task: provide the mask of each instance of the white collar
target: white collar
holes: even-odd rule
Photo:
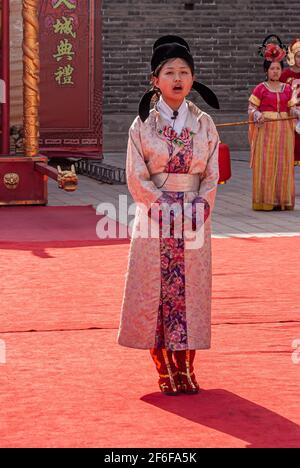
[[[184,99],[181,105],[178,110],[178,115],[176,119],[175,120],[175,125],[174,123],[173,114],[173,109],[163,100],[162,95],[157,103],[157,107],[163,119],[167,121],[172,127],[174,124],[174,129],[178,135],[179,134],[180,134],[184,126],[188,112],[188,105],[186,99]]]

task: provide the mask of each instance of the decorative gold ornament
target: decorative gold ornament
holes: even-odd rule
[[[20,180],[20,178],[18,174],[16,173],[8,173],[6,174],[5,174],[3,179],[5,187],[10,190],[14,190],[18,187]]]
[[[300,41],[298,41],[293,44],[293,45],[289,47],[288,52],[287,60],[288,64],[290,67],[295,65],[295,56],[299,51],[300,53]]]
[[[70,170],[68,170],[62,171],[60,166],[57,167],[58,173],[57,181],[58,183],[58,187],[63,190],[71,192],[76,190],[77,189],[78,181],[78,177],[77,177],[74,165],[72,165]]]

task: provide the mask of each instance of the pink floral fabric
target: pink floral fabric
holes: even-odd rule
[[[169,239],[162,249],[161,239],[156,237],[141,238],[138,234],[140,226],[152,205],[161,197],[166,197],[165,192],[155,186],[151,179],[152,175],[165,172],[169,157],[168,145],[163,134],[165,123],[158,112],[154,107],[145,123],[138,116],[130,127],[129,134],[126,167],[126,172],[129,191],[137,204],[142,203],[142,207],[137,206],[128,259],[118,336],[118,343],[123,346],[141,349],[155,348],[161,299],[164,296],[165,317],[164,326],[170,338],[170,342],[183,349],[186,341],[190,349],[206,349],[210,348],[211,332],[211,237],[210,215],[205,223],[203,245],[193,249],[189,248],[185,242],[184,251],[180,242],[174,247],[176,239]],[[200,191],[184,192],[184,202],[195,204],[197,199],[207,200],[212,213],[219,178],[218,163],[218,152],[219,138],[212,118],[188,100],[189,111],[185,125],[190,131],[192,138],[192,152],[188,149],[189,145],[185,144],[185,131],[178,138],[178,143],[173,142],[174,152],[168,170],[185,171],[189,167],[188,173],[200,175]],[[185,319],[187,328],[176,327],[176,317],[181,314],[182,309],[185,314]],[[170,295],[171,299],[172,313],[168,311]],[[179,293],[176,298],[173,288]],[[184,299],[185,309],[181,308]],[[173,196],[182,197],[181,193]],[[170,287],[166,279],[171,281]],[[166,287],[162,288],[162,281]],[[183,336],[187,333],[187,339]]]
[[[188,349],[187,322],[186,313],[185,288],[184,238],[175,238],[172,224],[170,238],[160,238],[161,285],[161,290],[158,314],[158,319],[155,340],[155,348],[165,348],[173,351]],[[193,152],[192,135],[188,129],[184,128],[179,136],[171,127],[165,127],[161,133],[167,140],[170,159],[166,172],[171,173],[188,173],[190,168]],[[167,200],[170,204],[179,203],[183,211],[184,196],[184,192],[164,192],[163,201]],[[174,148],[174,144],[179,145],[182,149],[173,157]]]

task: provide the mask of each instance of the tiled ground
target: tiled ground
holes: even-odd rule
[[[232,179],[225,185],[219,186],[215,210],[213,216],[213,235],[222,237],[237,236],[300,235],[300,167],[295,167],[296,181],[296,209],[292,212],[254,212],[251,208],[251,180],[252,174],[248,162],[248,154],[245,152],[231,153],[232,161]],[[128,194],[128,204],[132,203],[132,199],[125,185],[112,185],[98,182],[80,175],[79,189],[73,193],[66,193],[58,190],[54,181],[49,180],[49,205],[80,205],[91,204],[95,207],[102,202],[111,202],[118,208],[119,194]],[[120,167],[124,167],[126,155],[113,153],[105,155],[105,162]]]

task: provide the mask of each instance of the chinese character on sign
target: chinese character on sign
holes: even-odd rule
[[[76,8],[76,0],[52,0],[52,4],[54,9],[58,8],[63,5],[69,9],[71,10]]]
[[[55,78],[59,85],[65,85],[74,84],[72,80],[72,76],[74,69],[69,63],[67,66],[58,68],[55,74]]]
[[[61,19],[57,19],[56,23],[53,25],[54,31],[57,35],[57,33],[63,34],[70,35],[74,38],[76,38],[76,32],[73,31],[73,18],[71,17],[68,18],[63,16],[62,18],[62,22]]]
[[[76,31],[76,20],[66,14],[57,19],[53,25],[53,30],[54,34],[58,34],[66,36],[70,36],[75,40],[77,36]],[[73,48],[73,44],[65,37],[63,38],[57,46],[57,51],[53,55],[53,57],[58,63],[64,59],[72,61],[75,55]],[[55,81],[61,86],[70,85],[74,85],[73,76],[74,68],[70,64],[66,66],[60,66],[54,73]],[[74,11],[77,7],[77,0],[51,0],[52,6],[55,9],[62,7],[66,9]]]
[[[71,60],[74,58],[72,57],[75,53],[72,51],[73,45],[67,40],[69,39],[65,39],[64,41],[61,40],[59,45],[57,47],[57,54],[54,54],[53,56],[58,62],[65,57],[69,60]]]

